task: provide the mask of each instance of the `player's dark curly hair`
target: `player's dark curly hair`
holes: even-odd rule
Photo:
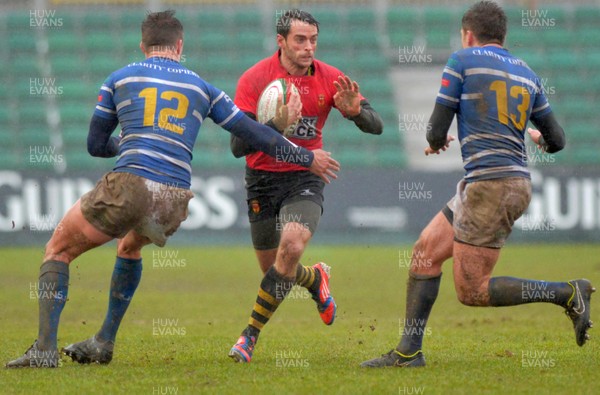
[[[291,21],[294,20],[300,21],[310,25],[316,26],[318,33],[319,29],[319,22],[308,12],[297,9],[290,9],[292,10],[287,10],[282,13],[277,20],[276,27],[277,34],[279,34],[286,38],[291,28]]]
[[[183,38],[183,27],[180,21],[174,16],[175,12],[173,9],[160,12],[148,13],[147,17],[142,23],[141,27],[142,37],[142,41],[145,47],[149,48],[153,46],[174,46],[177,44],[178,40]]]
[[[465,31],[470,30],[481,44],[496,44],[503,45],[507,31],[507,18],[505,13],[501,7],[496,3],[492,1],[480,1],[469,8],[465,13],[462,19],[462,27]]]

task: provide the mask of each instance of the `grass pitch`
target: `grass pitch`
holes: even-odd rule
[[[361,370],[359,363],[389,350],[397,344],[404,314],[407,247],[309,247],[302,261],[308,265],[323,260],[332,266],[331,290],[339,307],[336,322],[329,328],[321,323],[313,302],[303,290],[294,289],[263,331],[250,365],[234,364],[226,355],[246,324],[254,302],[261,276],[251,247],[206,248],[168,246],[164,249],[148,248],[144,253],[144,275],[119,332],[113,361],[109,366],[79,365],[64,358],[61,369],[37,370],[0,370],[0,393],[159,394],[236,393],[282,394],[295,393],[383,394],[518,393],[599,393],[600,331],[591,329],[592,340],[581,349],[576,345],[571,323],[559,307],[548,304],[525,305],[511,308],[471,308],[460,305],[453,289],[451,263],[447,261],[441,289],[426,332],[424,350],[428,366],[422,369]],[[1,335],[0,359],[2,363],[21,355],[37,336],[37,303],[33,292],[42,255],[41,248],[3,249],[0,275]],[[58,347],[87,338],[98,330],[106,310],[109,281],[114,261],[115,247],[106,247],[86,253],[71,265],[69,300],[62,315]],[[504,248],[495,274],[557,281],[585,277],[600,287],[600,246],[529,245]],[[599,296],[592,299],[592,320],[599,313]]]

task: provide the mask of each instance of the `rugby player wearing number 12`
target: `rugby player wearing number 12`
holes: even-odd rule
[[[183,48],[183,27],[172,11],[149,13],[142,25],[142,38],[140,48],[147,59],[133,63],[111,74],[103,84],[89,130],[88,151],[92,156],[111,157],[119,155],[113,170],[106,175],[66,213],[47,244],[39,278],[39,337],[23,356],[7,363],[8,368],[31,367],[58,367],[57,333],[60,315],[66,302],[69,283],[69,264],[80,255],[115,238],[119,239],[117,245],[117,256],[110,286],[108,313],[100,330],[89,339],[66,347],[63,351],[79,363],[107,363],[111,361],[117,331],[141,278],[142,265],[141,248],[151,242],[162,247],[187,216],[188,201],[194,196],[190,190],[192,150],[201,125],[208,118],[233,134],[248,141],[262,151],[274,156],[282,149],[299,148],[272,130],[246,117],[223,92],[179,64]],[[327,181],[340,166],[323,150],[309,151],[300,147],[298,154],[289,158]],[[123,131],[122,138],[110,136],[120,122]]]
[[[334,322],[336,305],[328,289],[329,267],[321,262],[311,267],[301,265],[299,261],[319,222],[322,212],[324,183],[301,167],[287,164],[247,148],[243,142],[234,136],[231,143],[232,151],[237,158],[246,155],[246,180],[248,211],[253,243],[260,267],[264,275],[248,325],[228,355],[238,362],[249,362],[260,331],[295,284],[305,287],[310,292],[324,323],[330,325]],[[290,99],[289,114],[279,114],[266,124],[281,132],[291,123],[286,117],[296,115],[293,111],[301,111],[300,121],[289,136],[290,140],[302,147],[313,149],[322,147],[322,129],[331,109],[336,108],[347,118],[353,121],[361,131],[377,135],[382,133],[383,125],[379,116],[360,93],[358,85],[336,68],[314,59],[320,25],[311,14],[296,9],[285,11],[277,21],[277,43],[280,49],[272,56],[259,62],[244,73],[239,80],[234,103],[250,117],[255,118],[260,94],[271,81],[281,78],[297,87],[302,105],[295,107]]]

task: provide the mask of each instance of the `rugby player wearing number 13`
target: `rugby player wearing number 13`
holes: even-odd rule
[[[531,139],[547,153],[559,152],[565,145],[564,131],[555,119],[539,78],[525,62],[513,56],[503,47],[507,30],[507,16],[499,5],[491,1],[479,1],[463,15],[461,33],[463,49],[451,55],[443,72],[442,81],[427,133],[428,146],[425,155],[438,154],[454,139],[447,133],[455,115],[458,119],[458,131],[465,172],[463,179],[458,183],[456,194],[425,228],[414,247],[408,279],[404,327],[401,340],[397,347],[379,357],[364,362],[360,365],[367,368],[388,367],[425,367],[422,344],[428,318],[439,291],[442,265],[450,256],[454,258],[453,266],[454,284],[459,301],[468,306],[512,306],[529,303],[552,303],[564,308],[573,325],[577,344],[581,347],[588,338],[587,330],[593,325],[590,319],[590,298],[595,289],[587,279],[553,282],[492,275],[502,247],[510,234],[514,223],[528,207],[531,197],[531,182],[526,160],[525,133],[528,119],[540,130],[528,129]]]
[[[247,149],[242,141],[234,136],[231,142],[232,151],[237,158],[246,155],[246,180],[248,211],[253,243],[260,267],[264,274],[249,323],[228,355],[238,362],[249,362],[260,331],[295,284],[307,288],[316,304],[323,323],[329,325],[334,322],[336,305],[328,289],[329,267],[322,262],[310,267],[301,265],[299,261],[317,227],[322,213],[324,183],[300,167],[275,160],[259,152]],[[379,116],[360,93],[358,84],[337,69],[314,58],[320,25],[311,14],[296,9],[285,11],[277,21],[277,42],[279,49],[274,55],[259,62],[245,72],[239,80],[234,103],[251,118],[256,118],[258,100],[265,87],[273,80],[281,78],[297,87],[301,101],[292,96],[283,114],[277,115],[266,124],[281,132],[299,117],[299,122],[289,137],[295,144],[309,149],[322,148],[322,129],[331,109],[336,108],[363,132],[377,135],[382,133],[383,125]]]
[[[111,361],[117,331],[141,278],[142,267],[141,248],[151,243],[162,247],[187,216],[188,201],[194,196],[190,190],[192,150],[202,124],[208,118],[231,133],[250,142],[253,146],[273,156],[281,149],[298,149],[298,155],[289,158],[325,180],[334,176],[340,165],[327,153],[318,149],[311,152],[295,145],[268,127],[246,117],[224,92],[204,81],[200,76],[179,63],[183,48],[183,27],[172,11],[149,13],[141,26],[142,34],[140,48],[147,59],[121,68],[110,75],[102,86],[88,133],[88,151],[92,156],[109,157],[119,155],[113,170],[102,177],[94,189],[77,201],[60,222],[47,245],[39,278],[39,337],[23,356],[7,363],[7,367],[59,367],[57,334],[60,315],[66,302],[69,285],[69,264],[80,255],[115,238],[119,239],[117,245],[117,256],[110,287],[108,312],[100,330],[92,338],[64,347],[63,352],[79,363],[107,363]],[[123,137],[110,137],[120,122]]]

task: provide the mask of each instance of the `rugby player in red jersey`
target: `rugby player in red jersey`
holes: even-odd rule
[[[162,247],[187,216],[188,201],[194,196],[190,189],[192,151],[203,121],[209,118],[224,129],[248,141],[257,148],[274,156],[285,147],[298,149],[298,154],[284,159],[303,165],[327,182],[339,168],[339,164],[322,150],[309,151],[293,144],[271,129],[248,118],[235,106],[224,92],[205,81],[197,74],[179,64],[183,48],[183,26],[171,10],[148,14],[141,26],[141,48],[146,60],[131,63],[111,74],[101,87],[98,102],[89,127],[88,152],[93,156],[110,158],[118,155],[115,167],[101,178],[93,190],[82,196],[64,216],[47,244],[38,282],[39,328],[37,340],[22,356],[6,363],[7,368],[54,368],[60,365],[57,337],[60,316],[67,299],[69,284],[69,264],[85,252],[117,238],[117,257],[110,285],[108,310],[101,329],[89,339],[69,345],[61,350],[76,362],[108,364],[112,359],[117,331],[141,279],[142,267],[141,248],[152,243]],[[122,130],[120,137],[110,136],[120,123]]]
[[[233,137],[230,148],[236,157],[246,156],[246,180],[248,211],[254,248],[261,268],[264,274],[248,325],[228,355],[238,362],[249,362],[260,331],[295,284],[307,288],[316,304],[322,320],[327,326],[334,322],[336,306],[328,288],[330,268],[322,262],[308,268],[298,262],[317,228],[322,213],[324,182],[299,166],[286,164],[282,160],[295,152],[281,152],[280,157],[271,158],[252,149],[240,139]],[[296,10],[287,10],[277,19],[277,42],[279,49],[270,57],[262,60],[246,71],[239,80],[234,103],[249,116],[255,119],[258,100],[265,87],[275,79],[284,78],[287,85],[294,84],[298,91],[267,125],[281,133],[291,125],[295,125],[292,132],[286,132],[286,136],[297,145],[309,149],[322,148],[322,129],[332,108],[337,109],[363,132],[377,135],[383,132],[382,120],[360,93],[358,84],[336,68],[315,59],[319,27],[317,20],[307,12]],[[300,104],[294,96],[300,96]]]

